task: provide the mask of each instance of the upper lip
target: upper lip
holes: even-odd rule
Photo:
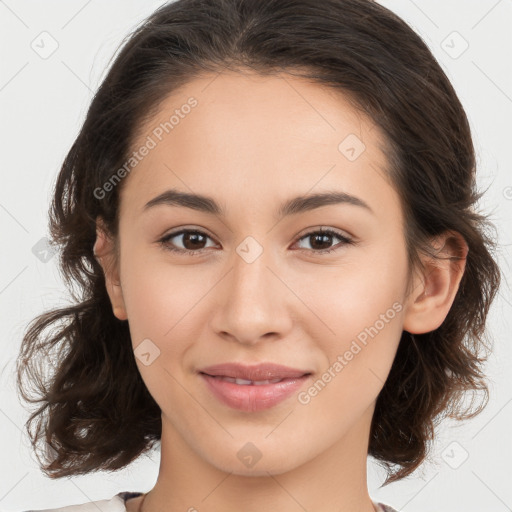
[[[298,378],[311,373],[310,371],[298,369],[271,363],[263,363],[249,366],[238,363],[224,363],[199,369],[199,373],[203,373],[212,376],[222,376],[247,380],[254,381],[290,378]]]

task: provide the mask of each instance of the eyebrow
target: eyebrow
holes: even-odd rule
[[[339,191],[330,191],[328,192],[318,193],[300,196],[288,200],[280,206],[276,214],[278,219],[308,211],[328,205],[339,204],[347,204],[361,207],[374,214],[370,206],[361,199],[345,192]],[[221,217],[225,217],[225,212],[221,206],[211,197],[203,195],[183,192],[175,189],[169,189],[147,202],[144,207],[143,212],[158,205],[179,206],[189,208],[194,210]]]

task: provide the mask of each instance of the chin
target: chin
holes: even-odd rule
[[[211,453],[206,457],[211,464],[224,472],[240,476],[257,477],[282,474],[292,470],[301,464],[301,461],[296,461],[288,455],[280,453],[276,453],[273,449],[268,457],[265,454],[265,450],[260,451],[261,457],[251,465],[251,460],[247,461],[247,466],[244,460],[244,451],[237,449],[234,457],[230,456],[231,448],[229,451],[225,451],[217,457]],[[246,453],[250,453],[250,449],[246,448]],[[257,457],[256,452],[253,456]],[[239,451],[243,451],[240,455]]]
[[[267,477],[270,475],[278,475],[294,469],[292,465],[288,464],[285,467],[281,464],[272,464],[268,462],[265,464],[260,460],[253,468],[245,468],[240,464],[229,464],[224,467],[218,467],[223,471],[239,476],[254,477]]]

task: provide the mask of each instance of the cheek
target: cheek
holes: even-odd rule
[[[209,301],[212,297],[212,290],[219,279],[218,272],[207,266],[178,265],[169,263],[164,256],[152,257],[132,253],[124,259],[122,271],[123,295],[129,321],[129,326],[133,349],[138,353],[142,348],[141,341],[148,339],[156,346],[158,373],[152,367],[148,373],[144,366],[139,366],[144,379],[157,379],[148,381],[148,389],[152,384],[158,388],[162,382],[167,382],[169,375],[161,373],[165,367],[174,375],[176,371],[181,372],[180,365],[184,364],[187,354],[201,338],[210,312]]]
[[[121,277],[123,296],[130,324],[138,330],[146,330],[161,338],[183,317],[194,303],[198,301],[204,286],[199,284],[203,281],[192,278],[194,271],[189,267],[174,265],[166,262],[164,251],[153,247],[145,251],[127,247],[121,262]],[[141,332],[142,336],[148,333]]]
[[[346,255],[337,260],[319,260],[318,264],[304,262],[295,267],[283,268],[280,274],[300,300],[296,307],[304,311],[296,320],[312,339],[321,344],[330,358],[350,348],[350,342],[355,339],[363,343],[365,339],[371,339],[372,326],[376,325],[381,339],[391,331],[388,321],[381,330],[381,315],[385,315],[387,321],[396,311],[392,305],[400,299],[405,277],[405,252],[396,249],[398,240],[394,243],[373,244],[363,248],[350,248]],[[214,262],[205,261],[196,265],[179,265],[166,258],[165,250],[153,247],[146,249],[129,245],[122,248],[121,275],[125,305],[127,310],[134,346],[146,338],[164,341],[184,332],[194,333],[198,330],[198,315],[204,315],[206,303],[215,298],[215,286],[225,272]],[[394,338],[401,330],[394,327],[400,322],[395,318],[392,322]],[[283,291],[283,297],[290,293]]]
[[[342,431],[367,410],[377,398],[386,380],[393,362],[402,332],[402,306],[397,300],[391,305],[382,294],[378,299],[374,296],[371,303],[365,302],[362,295],[360,304],[345,308],[341,302],[335,313],[328,320],[336,335],[330,338],[317,337],[317,342],[326,357],[323,365],[309,387],[304,390],[298,398],[299,403],[305,407],[304,412],[316,425],[316,417],[334,426],[336,431]],[[358,297],[352,297],[352,301],[358,301]]]
[[[303,280],[299,288],[294,288],[305,304],[311,305],[311,309],[324,324],[326,333],[330,333],[333,339],[342,340],[353,337],[378,322],[382,314],[388,318],[394,318],[401,307],[406,274],[405,262],[395,256],[380,252],[377,257],[371,254],[358,253],[357,257],[336,267],[319,268]]]
[[[389,246],[387,250],[376,251],[373,253],[361,251],[356,258],[337,268],[326,269],[307,279],[300,293],[305,303],[311,306],[316,315],[307,314],[312,320],[305,328],[310,328],[309,335],[316,342],[327,357],[324,362],[325,370],[330,368],[332,373],[336,374],[336,384],[329,387],[340,388],[340,392],[344,393],[343,380],[359,389],[367,384],[371,386],[383,385],[393,361],[402,332],[403,318],[403,293],[406,283],[406,254]],[[332,364],[340,358],[341,362],[333,369]]]

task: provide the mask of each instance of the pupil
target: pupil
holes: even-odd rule
[[[314,240],[320,240],[320,245],[322,242],[326,245],[323,247],[315,247],[316,243],[312,244],[312,247],[315,248],[320,249],[329,248],[331,235],[325,234],[322,234],[318,235],[313,235]]]
[[[199,233],[186,233],[184,236],[184,243],[185,247],[193,250],[198,248],[205,241],[201,238],[205,238]],[[325,249],[330,247],[331,235],[327,234],[317,234],[310,237],[315,241],[310,245],[314,248],[319,249]],[[187,247],[187,243],[190,243],[192,247]]]
[[[201,234],[197,233],[186,233],[184,237],[184,243],[185,247],[192,249],[197,249],[199,244],[200,245],[201,245],[201,241],[199,240],[198,242],[198,238],[203,238]],[[192,242],[192,247],[187,247],[187,242]]]

